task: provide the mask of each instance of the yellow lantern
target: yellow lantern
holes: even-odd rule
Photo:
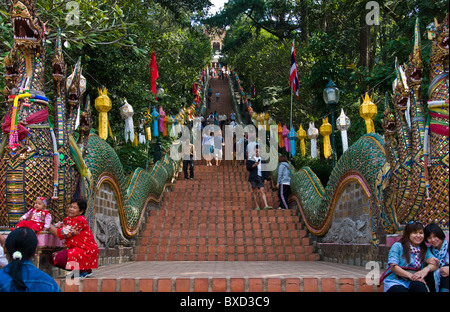
[[[111,110],[112,106],[112,104],[111,100],[108,96],[107,93],[107,89],[104,87],[102,90],[98,89],[99,96],[95,99],[95,107],[96,109],[99,113],[99,127],[98,131],[99,135],[102,139],[106,140],[108,136],[108,129],[109,123],[107,113]]]
[[[302,127],[302,125],[300,125],[299,129],[297,132],[297,137],[300,142],[300,147],[301,153],[303,157],[306,155],[305,143],[305,139],[307,135],[305,130]]]
[[[328,117],[327,117],[323,119],[323,122],[319,129],[320,130],[320,134],[324,137],[324,155],[326,159],[332,155],[332,150],[330,140],[330,136],[332,133],[332,126],[328,121]]]
[[[373,121],[377,114],[377,106],[372,102],[372,98],[369,97],[368,93],[366,93],[365,96],[363,103],[360,107],[360,115],[365,121],[366,125],[367,133],[375,132],[375,129]]]
[[[266,112],[264,118],[266,127],[266,131],[270,131],[270,125],[269,123],[270,115],[267,113]]]

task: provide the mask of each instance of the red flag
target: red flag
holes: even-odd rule
[[[195,82],[193,82],[193,86],[192,93],[196,95],[197,98],[196,102],[200,104],[200,101],[199,96],[197,91]]]
[[[156,60],[155,52],[153,50],[151,57],[150,71],[151,73],[151,87],[152,93],[156,95],[157,91],[156,80],[159,76],[157,67]]]

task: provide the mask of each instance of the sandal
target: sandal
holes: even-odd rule
[[[270,206],[267,206],[263,209],[267,210],[274,209]]]

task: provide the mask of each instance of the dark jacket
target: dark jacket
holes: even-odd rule
[[[246,167],[247,169],[250,173],[248,180],[249,182],[254,181],[256,181],[258,173],[257,166],[253,168],[252,167],[256,162],[253,160],[247,160],[246,163]],[[261,171],[262,176],[263,180],[264,180],[268,179],[268,175],[267,171]],[[262,164],[265,163],[267,162],[261,159]]]

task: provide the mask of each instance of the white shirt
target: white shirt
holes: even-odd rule
[[[255,156],[254,159],[257,163],[258,162],[257,168],[257,172],[258,176],[262,176],[261,167],[261,158],[260,156],[258,157]]]

